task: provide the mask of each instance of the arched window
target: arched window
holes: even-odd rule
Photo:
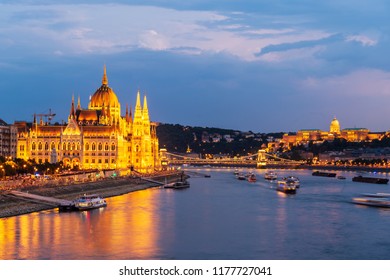
[[[55,143],[53,141],[51,144],[51,150],[55,149]]]
[[[80,150],[80,142],[77,142],[76,149],[79,150]]]
[[[68,142],[67,149],[70,150],[71,150],[71,144],[72,143]]]
[[[38,144],[38,150],[42,150],[42,143],[40,141]]]
[[[108,151],[109,150],[109,146],[108,143],[105,143],[105,151]]]
[[[34,141],[32,144],[32,150],[35,150],[36,149],[36,145]]]
[[[62,148],[64,150],[66,150],[66,143],[63,143]]]
[[[88,151],[90,147],[88,142],[87,144],[86,142],[85,147],[85,149]]]
[[[74,142],[73,142],[71,146],[71,149],[74,150],[75,150],[75,146],[76,146]]]
[[[99,143],[98,145],[98,149],[100,152],[103,148],[102,143]]]
[[[115,148],[115,143],[112,143],[111,146],[111,150],[114,151],[115,151],[116,147]]]
[[[94,143],[92,143],[92,151],[95,151],[96,149],[96,144]]]
[[[48,142],[45,142],[45,150],[48,151],[49,150],[49,146]]]

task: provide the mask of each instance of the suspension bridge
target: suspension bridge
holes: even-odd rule
[[[185,165],[204,166],[208,165],[213,166],[221,166],[244,167],[253,167],[260,168],[282,166],[287,166],[291,167],[298,166],[305,163],[302,161],[298,161],[282,158],[274,154],[266,153],[266,150],[260,150],[254,154],[249,154],[245,156],[230,158],[226,157],[208,158],[203,158],[190,156],[186,154],[177,154],[162,150],[162,159],[163,165]]]

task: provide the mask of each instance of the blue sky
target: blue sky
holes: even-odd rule
[[[153,121],[187,125],[216,127],[263,132],[295,131],[308,128],[328,129],[331,120],[336,115],[342,128],[365,127],[373,131],[385,131],[390,129],[390,17],[390,1],[381,0],[359,1],[339,0],[318,1],[300,0],[292,1],[284,0],[268,1],[262,0],[230,1],[226,0],[150,1],[87,1],[11,0],[0,3],[0,86],[1,90],[0,117],[11,124],[16,120],[32,120],[33,113],[47,113],[49,108],[57,114],[54,121],[67,121],[72,95],[80,96],[82,107],[87,107],[89,98],[101,84],[103,65],[107,65],[109,85],[118,96],[124,114],[126,104],[134,108],[137,89],[147,95],[150,115]]]

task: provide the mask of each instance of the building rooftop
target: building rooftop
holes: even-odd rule
[[[0,119],[0,126],[8,126],[8,125],[4,120]]]

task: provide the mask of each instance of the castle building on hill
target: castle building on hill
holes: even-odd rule
[[[71,103],[67,125],[53,125],[48,122],[44,122],[35,115],[31,126],[24,122],[15,123],[18,128],[18,138],[17,157],[27,160],[31,159],[39,163],[49,162],[54,163],[62,161],[65,166],[82,169],[118,169],[127,170],[131,169],[143,173],[149,173],[161,168],[158,139],[156,133],[156,124],[150,121],[146,95],[141,106],[140,91],[137,92],[136,103],[133,116],[127,105],[124,117],[121,113],[121,105],[115,93],[108,85],[106,67],[104,67],[102,84],[91,97],[87,108],[82,108],[79,97],[76,105],[73,96]]]
[[[279,144],[283,144],[286,149],[288,149],[295,145],[306,144],[309,142],[320,143],[324,141],[332,141],[337,138],[341,139],[345,139],[346,141],[353,142],[371,141],[377,139],[381,139],[385,134],[385,132],[371,132],[365,128],[349,128],[341,129],[339,121],[334,117],[329,126],[329,131],[323,131],[319,129],[304,129],[300,130],[295,133],[289,133],[284,134]],[[273,142],[269,146],[275,145]]]

